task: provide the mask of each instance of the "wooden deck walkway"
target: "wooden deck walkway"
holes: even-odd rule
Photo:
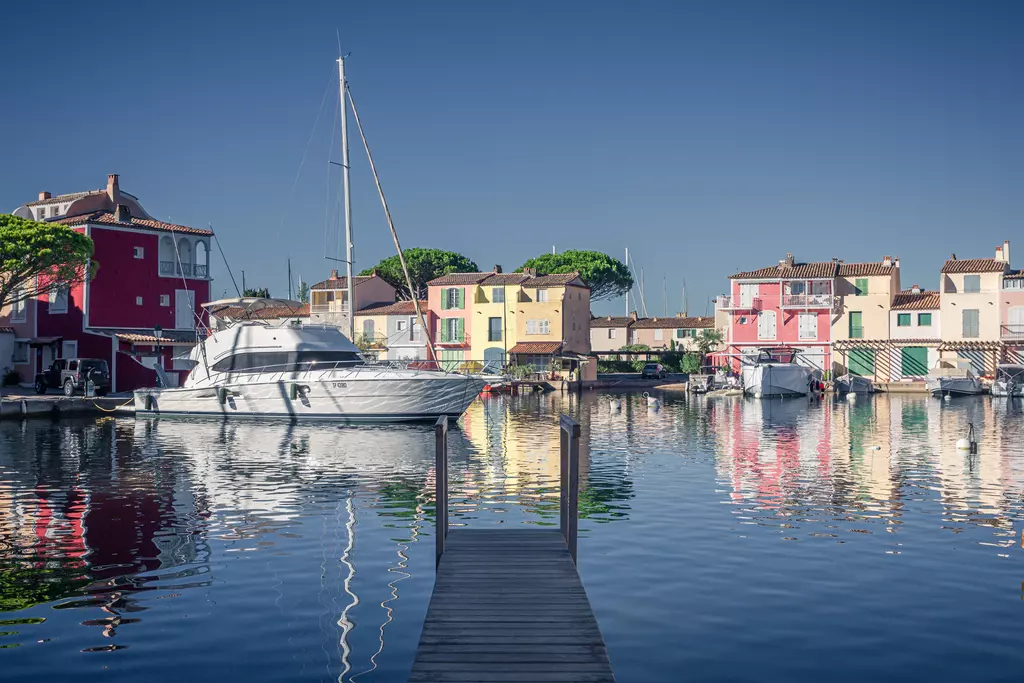
[[[439,533],[437,575],[410,681],[435,683],[452,682],[609,682],[615,680],[602,636],[576,568],[576,502],[578,498],[578,424],[563,417],[561,459],[561,516],[559,529],[447,529],[447,425],[438,425],[438,525],[448,533]]]

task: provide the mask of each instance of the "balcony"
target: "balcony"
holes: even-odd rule
[[[313,314],[332,314],[347,315],[350,309],[344,301],[329,301],[324,303],[314,303],[310,305],[310,312]]]
[[[1011,324],[1007,325],[1001,325],[1001,339],[1006,340],[1024,341],[1024,324]]]
[[[781,309],[831,309],[833,304],[833,299],[831,294],[784,294],[782,298]]]
[[[440,334],[440,341],[435,342],[435,346],[444,348],[463,347],[470,346],[470,335],[467,333],[460,338],[448,338],[447,335]]]
[[[179,276],[189,278],[204,279],[208,279],[208,265],[194,265],[190,263],[179,263],[175,261],[159,261],[159,274],[162,276]]]
[[[723,296],[721,295],[717,297],[718,306],[719,310],[745,311],[754,310],[760,310],[762,307],[762,300],[758,297],[751,298],[748,302],[744,302],[741,297]]]
[[[357,334],[354,342],[360,350],[382,350],[388,348],[388,338],[385,336],[374,335],[366,336],[368,335]]]

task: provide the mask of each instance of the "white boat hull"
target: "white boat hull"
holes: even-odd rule
[[[442,416],[458,418],[477,396],[483,387],[482,380],[461,375],[437,373],[412,373],[408,376],[381,377],[378,372],[347,372],[340,376],[314,379],[304,377],[284,378],[273,381],[226,382],[217,386],[173,389],[143,389],[135,392],[136,415],[163,416],[268,417],[295,420],[334,420],[357,423],[433,421]]]
[[[991,390],[992,396],[1005,397],[1024,397],[1024,386],[997,381],[993,385]]]
[[[778,364],[762,364],[745,368],[743,374],[745,393],[756,398],[764,398],[808,395],[811,373],[809,369],[801,365],[793,363],[780,363]]]
[[[935,396],[943,396],[948,395],[955,396],[978,395],[986,393],[986,390],[983,384],[973,377],[939,377],[928,380],[926,385],[930,393]]]

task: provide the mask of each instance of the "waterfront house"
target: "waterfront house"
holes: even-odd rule
[[[637,319],[631,326],[632,338],[631,343],[645,345],[652,349],[664,350],[672,348],[673,342],[676,349],[682,352],[691,352],[697,350],[696,340],[704,330],[715,330],[715,317],[685,317],[680,314],[674,317],[658,317]]]
[[[889,381],[893,370],[892,363],[893,351],[890,347],[890,315],[893,298],[901,291],[899,259],[886,256],[879,262],[846,263],[838,260],[834,289],[835,294],[831,322],[831,337],[833,350],[832,371],[836,377],[848,373],[868,377],[875,381]]]
[[[368,355],[372,355],[379,359],[394,360],[429,360],[428,340],[417,318],[414,301],[408,300],[391,303],[372,304],[356,312],[356,322],[357,344]],[[433,313],[429,310],[427,300],[418,302],[428,329],[433,325]]]
[[[931,369],[937,366],[939,358],[938,348],[941,341],[940,332],[940,293],[936,291],[926,291],[916,285],[893,296],[889,316],[889,343],[882,349],[888,352],[888,380],[894,382],[923,381]]]
[[[617,351],[626,345],[630,344],[630,332],[632,325],[638,320],[637,311],[632,311],[629,316],[616,317],[612,316],[600,317],[593,317],[590,322],[590,342],[592,352],[598,353],[604,351]]]
[[[483,280],[474,288],[472,293],[473,327],[478,331],[471,339],[470,357],[475,360],[482,360],[487,372],[498,372],[508,361],[508,352],[517,344],[517,333],[518,305],[521,285],[532,277],[526,273],[503,273],[500,265],[496,265],[492,274]]]
[[[34,376],[33,367],[34,358],[30,344],[35,336],[37,301],[33,298],[6,305],[0,312],[0,382],[6,370],[12,370],[18,374],[18,383],[27,386],[31,384]]]
[[[834,303],[834,287],[839,265],[837,261],[802,263],[796,261],[790,252],[776,265],[730,275],[730,294],[718,296],[716,311],[726,311],[729,316],[725,354],[734,358],[733,367],[738,368],[737,356],[756,356],[759,349],[784,346],[798,349],[800,361],[822,370],[831,369],[831,319]]]
[[[310,323],[340,327],[347,335],[350,306],[347,299],[347,277],[339,275],[337,270],[332,270],[329,279],[313,284],[310,288]],[[375,273],[368,276],[353,276],[353,297],[356,311],[374,304],[391,303],[396,302],[396,288]]]
[[[1024,363],[1024,270],[1007,270],[1002,277],[1000,301],[1000,337],[1003,344],[1003,361],[1013,363]],[[1003,256],[1009,265],[1009,241],[1005,241],[1003,247]]]
[[[1005,311],[1008,317],[1010,305],[1002,302],[1011,300],[1003,289],[1004,277],[1011,272],[1009,266],[1009,242],[996,246],[994,258],[958,259],[954,253],[942,266],[940,282],[941,337],[940,358],[942,366],[955,367],[958,360],[968,360],[975,374],[993,376],[1002,352],[1002,317]]]
[[[470,353],[474,319],[473,310],[477,285],[496,273],[492,272],[478,272],[474,273],[451,273],[432,280],[427,283],[428,293],[428,308],[434,316],[433,326],[430,332],[438,358],[446,366],[457,366],[467,361],[483,361],[483,359],[474,359]],[[480,325],[486,324],[481,320]]]
[[[517,303],[516,335],[517,343],[508,351],[514,362],[520,365],[532,365],[538,372],[562,363],[558,360],[588,355],[590,351],[590,289],[577,272],[537,276],[535,270],[527,269],[528,279],[520,285]]]
[[[33,320],[31,334],[24,332],[15,341],[15,353],[21,361],[16,366],[23,382],[31,382],[34,374],[47,368],[58,357],[87,357],[108,360],[113,390],[122,391],[154,384],[156,363],[167,369],[171,383],[187,376],[190,364],[171,359],[196,344],[196,325],[206,325],[205,312],[195,302],[209,299],[210,284],[209,255],[212,231],[159,221],[147,213],[136,197],[121,190],[117,174],[110,174],[105,189],[54,196],[47,192],[12,212],[17,216],[63,224],[90,237],[94,243],[94,261],[102,266],[88,273],[84,283],[47,293],[25,306],[24,318]]]

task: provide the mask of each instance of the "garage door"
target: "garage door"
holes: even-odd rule
[[[875,367],[875,352],[870,349],[852,349],[849,354],[849,373],[864,376],[873,376]]]
[[[923,347],[904,347],[901,352],[901,374],[905,377],[923,376],[928,374],[928,349]]]

